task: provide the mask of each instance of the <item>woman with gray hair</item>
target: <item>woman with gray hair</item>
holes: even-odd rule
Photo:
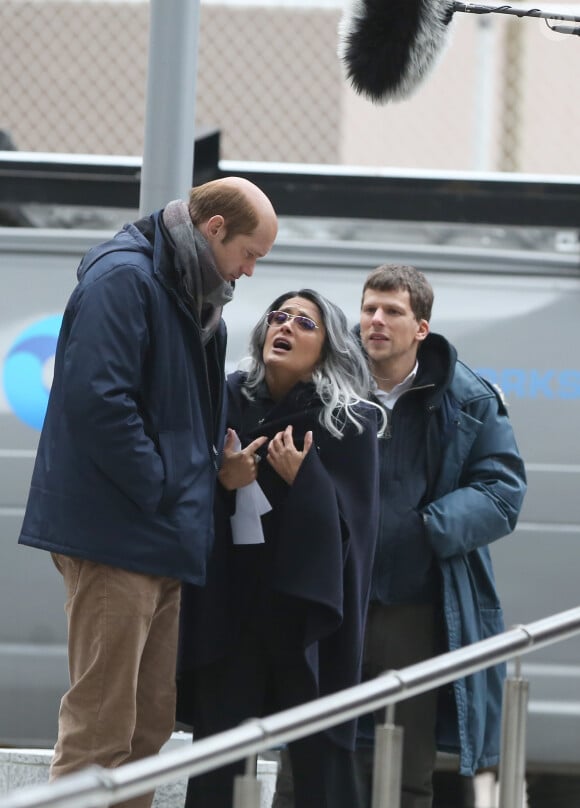
[[[362,638],[377,527],[377,435],[380,409],[366,398],[370,387],[366,362],[341,310],[314,290],[304,289],[279,296],[252,331],[247,369],[228,378],[228,428],[215,505],[215,543],[205,589],[187,585],[182,594],[182,607],[178,719],[193,726],[195,739],[228,729],[251,717],[264,716],[351,686],[359,682]],[[352,721],[289,745],[294,776],[296,808],[351,808],[357,798],[352,756],[355,726]],[[243,762],[189,780],[186,808],[231,808],[234,774],[243,772]]]

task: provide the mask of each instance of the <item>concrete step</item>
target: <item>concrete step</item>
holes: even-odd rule
[[[42,749],[0,749],[0,797],[8,792],[35,784],[47,782],[52,750]],[[278,765],[275,759],[258,758],[258,777],[261,783],[261,808],[271,808],[275,789],[277,769]],[[477,808],[498,808],[498,790],[496,780],[493,774],[486,773],[476,776],[475,783]],[[183,808],[185,796],[186,779],[172,784],[161,786],[156,791],[153,808]],[[174,733],[161,752],[177,748],[184,744],[188,745],[192,742],[191,733]]]
[[[48,781],[48,771],[53,752],[52,749],[7,749],[0,749],[0,796],[17,789]],[[261,808],[271,808],[275,788],[277,768],[276,761],[259,758],[257,766],[258,778],[261,783]],[[183,808],[186,786],[186,779],[174,783],[161,786],[156,790],[153,808]],[[174,733],[161,752],[173,749],[192,742],[191,734],[182,732]]]

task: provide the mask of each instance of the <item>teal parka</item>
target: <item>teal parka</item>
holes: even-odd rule
[[[442,608],[448,647],[450,651],[497,634],[504,630],[503,614],[496,587],[488,544],[514,531],[526,489],[525,471],[501,392],[459,360],[453,346],[439,334],[429,334],[419,352],[419,366],[429,364],[428,354],[436,354],[446,365],[445,381],[436,384],[426,398],[428,420],[426,449],[433,472],[428,503],[420,509],[426,536],[440,571]],[[460,755],[460,774],[469,775],[480,769],[497,763],[499,755],[501,704],[505,665],[500,664],[459,679],[440,700],[437,727],[437,748]]]
[[[514,531],[526,489],[525,471],[501,392],[458,359],[455,348],[441,335],[430,333],[418,353],[419,368],[413,387],[403,396],[418,396],[413,417],[408,414],[405,429],[413,428],[413,418],[422,420],[421,430],[425,460],[425,494],[415,514],[422,523],[422,532],[434,559],[439,589],[436,599],[442,610],[446,649],[451,651],[504,631],[503,614],[495,583],[488,544]],[[501,705],[505,665],[501,664],[460,679],[442,691],[439,703],[437,726],[437,744],[439,749],[460,755],[460,773],[468,776],[481,768],[497,764],[499,757]],[[408,558],[383,560],[382,569],[387,570],[390,562],[394,589],[411,576],[412,553]],[[388,455],[388,462],[399,468],[410,461],[399,435],[400,452]],[[378,542],[374,570],[380,570],[382,552],[389,552],[388,530]],[[388,510],[390,493],[386,492],[383,507]],[[415,475],[422,472],[415,466],[406,472]]]

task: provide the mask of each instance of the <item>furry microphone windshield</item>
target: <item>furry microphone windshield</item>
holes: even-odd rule
[[[355,90],[377,103],[404,98],[413,92],[433,66],[445,46],[453,11],[453,2],[449,0],[352,0],[352,5],[344,11],[339,26],[338,55]]]

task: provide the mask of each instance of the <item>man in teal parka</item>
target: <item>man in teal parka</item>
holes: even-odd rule
[[[389,428],[380,443],[381,515],[365,641],[363,676],[369,679],[389,669],[397,669],[499,633],[504,627],[488,545],[514,530],[526,489],[525,472],[501,393],[458,359],[454,347],[442,336],[429,331],[434,292],[423,274],[411,266],[385,265],[370,273],[363,288],[360,324],[360,335],[376,385],[375,393],[388,414]],[[395,722],[405,728],[401,808],[430,808],[433,803],[433,773],[437,748],[458,754],[460,774],[467,775],[498,762],[502,687],[506,666],[498,665],[463,678],[445,688],[396,704]],[[365,738],[372,736],[372,723],[361,719],[360,760],[366,759]],[[371,804],[367,792],[360,805]]]

